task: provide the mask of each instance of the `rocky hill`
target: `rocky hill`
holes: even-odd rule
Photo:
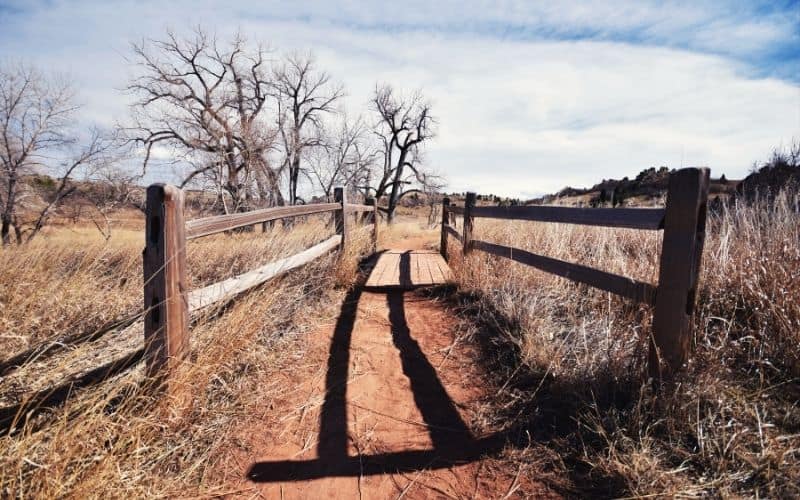
[[[644,169],[634,178],[625,177],[621,179],[605,179],[589,188],[580,188],[566,187],[557,193],[526,201],[526,204],[549,204],[579,206],[646,206],[661,203],[667,190],[669,175],[673,171],[666,167]],[[734,194],[740,181],[726,179],[724,175],[719,178],[711,178],[710,197],[728,197]]]

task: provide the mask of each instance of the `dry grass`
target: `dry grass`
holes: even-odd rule
[[[342,291],[331,285],[349,285],[353,278],[355,256],[367,248],[368,231],[352,239],[353,246],[342,267],[334,253],[240,297],[222,311],[204,316],[192,328],[191,360],[173,381],[178,390],[166,398],[143,377],[139,366],[97,386],[79,392],[59,408],[29,421],[21,420],[15,432],[0,438],[0,497],[158,497],[224,494],[219,489],[220,457],[225,456],[226,437],[239,416],[260,404],[275,388],[264,384],[270,373],[290,363],[302,350],[302,333],[313,326],[316,311],[337,303]],[[109,321],[138,312],[141,306],[141,232],[118,230],[107,244],[88,229],[60,229],[26,247],[0,250],[0,299],[3,309],[0,344],[4,353],[10,354],[76,331],[93,331]],[[192,288],[206,285],[306,248],[330,235],[329,216],[317,216],[296,224],[290,232],[277,227],[268,234],[248,233],[212,237],[189,243],[188,257]],[[97,362],[97,351],[116,340],[107,336],[96,342],[84,342],[68,348],[67,358]],[[30,386],[42,385],[31,373]]]
[[[487,426],[511,428],[519,447],[505,457],[568,493],[599,497],[660,495],[793,497],[800,495],[800,256],[800,219],[797,195],[783,195],[775,207],[760,205],[727,209],[710,218],[695,327],[697,331],[693,361],[678,385],[656,400],[642,374],[652,311],[610,295],[516,264],[474,252],[463,267],[457,242],[450,240],[453,266],[461,287],[465,320],[485,327],[474,337],[498,389]],[[0,438],[0,497],[126,497],[213,496],[232,492],[219,489],[234,424],[286,389],[270,383],[270,373],[289,368],[303,355],[303,334],[318,317],[331,316],[354,275],[356,255],[367,247],[367,231],[341,262],[329,256],[243,296],[217,314],[202,317],[192,329],[192,359],[176,382],[184,388],[171,399],[157,396],[136,368],[74,396],[63,407],[21,424],[14,433]],[[7,355],[73,332],[95,330],[110,321],[137,312],[141,305],[141,231],[118,230],[107,244],[90,229],[60,228],[27,247],[0,250],[0,346]],[[655,283],[661,238],[658,233],[545,224],[477,220],[476,236]],[[310,246],[330,234],[327,217],[312,217],[292,230],[217,236],[190,243],[188,259],[193,288],[208,284]],[[439,237],[408,216],[382,233],[387,245],[429,245]],[[69,347],[69,358],[98,362],[97,351],[107,354],[122,339],[106,338]],[[31,385],[44,384],[61,366],[28,381]]]
[[[783,193],[775,204],[731,207],[710,216],[695,325],[696,334],[693,361],[677,385],[656,399],[644,377],[644,363],[652,312],[616,297],[507,261],[473,251],[465,267],[456,254],[452,260],[461,287],[468,292],[461,305],[487,329],[476,337],[483,346],[484,362],[491,368],[500,387],[494,419],[531,432],[534,442],[529,460],[556,454],[563,460],[551,463],[565,492],[596,496],[738,496],[797,497],[800,493],[800,240],[799,194]],[[531,223],[477,220],[475,238],[507,244],[655,283],[660,245],[659,233]],[[523,431],[519,437],[521,443],[531,442]]]

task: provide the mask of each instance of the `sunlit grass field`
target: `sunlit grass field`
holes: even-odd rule
[[[475,251],[461,262],[459,244],[451,238],[452,262],[463,290],[475,294],[468,309],[495,332],[486,355],[504,389],[500,396],[498,419],[529,422],[526,427],[540,432],[538,457],[547,456],[541,446],[557,453],[554,465],[577,491],[629,492],[632,496],[759,496],[787,498],[800,495],[800,285],[800,198],[796,192],[783,192],[774,204],[732,205],[710,212],[694,328],[694,350],[690,366],[676,385],[655,399],[645,378],[648,338],[652,317],[651,308],[502,259]],[[657,284],[661,236],[659,232],[481,219],[476,219],[474,238],[500,243]]]
[[[0,438],[0,497],[84,497],[101,496],[170,497],[193,491],[201,495],[219,495],[216,466],[235,418],[279,388],[258,386],[270,372],[288,364],[302,347],[299,338],[330,308],[336,309],[343,289],[351,284],[359,257],[370,247],[369,230],[352,234],[346,256],[333,253],[243,295],[221,310],[205,313],[191,326],[191,359],[170,384],[186,388],[179,399],[157,392],[138,367],[72,396],[62,408],[34,416],[19,414],[12,432]],[[50,229],[28,245],[0,249],[0,360],[80,333],[101,330],[112,321],[138,314],[142,308],[142,230],[116,228],[107,242],[92,226],[65,226]],[[279,223],[265,233],[258,231],[223,234],[189,242],[187,255],[191,289],[216,282],[309,247],[333,234],[330,214],[299,219],[285,229]],[[25,397],[26,390],[43,388],[80,367],[80,363],[92,368],[143,344],[138,330],[133,338],[115,338],[115,330],[95,340],[69,343],[39,359],[35,357],[0,380],[4,403]]]

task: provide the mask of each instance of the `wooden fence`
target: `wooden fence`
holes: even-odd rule
[[[508,207],[476,206],[476,193],[467,193],[463,208],[452,205],[447,198],[443,201],[441,243],[441,254],[448,259],[448,236],[452,236],[462,243],[464,254],[477,250],[525,264],[562,277],[622,296],[639,303],[647,304],[655,308],[649,346],[648,364],[651,377],[655,380],[669,379],[688,359],[691,341],[691,317],[693,313],[704,240],[709,180],[709,168],[689,168],[676,171],[669,178],[666,208],[580,208],[553,206],[514,206]],[[474,218],[509,219],[664,231],[657,286],[592,268],[536,254],[520,249],[473,239]],[[450,224],[450,214],[463,215],[463,235]]]
[[[377,243],[379,217],[377,201],[373,199],[371,204],[348,204],[343,188],[335,188],[335,202],[271,208],[184,221],[184,194],[178,187],[162,184],[154,184],[147,189],[146,220],[146,242],[143,254],[145,319],[144,325],[146,373],[150,376],[161,376],[168,373],[187,355],[189,347],[189,316],[191,312],[230,299],[283,273],[309,263],[336,248],[346,249],[351,232],[351,214],[366,212],[366,217],[357,218],[372,223],[373,248]],[[238,276],[189,292],[188,288],[186,258],[186,245],[188,240],[274,220],[332,212],[336,234],[322,242],[292,256],[275,261]]]

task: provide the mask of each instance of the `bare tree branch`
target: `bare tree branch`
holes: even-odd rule
[[[77,107],[74,103],[74,91],[69,81],[55,77],[47,77],[35,69],[21,65],[0,67],[0,234],[3,246],[11,242],[10,231],[13,225],[19,244],[23,232],[19,218],[22,199],[20,189],[23,176],[35,173],[37,169],[47,167],[52,161],[52,155],[57,155],[76,142],[76,137],[71,128],[72,117]],[[64,184],[77,165],[65,173]],[[63,184],[58,192],[63,192],[67,187]],[[32,238],[38,228],[28,239]]]
[[[322,115],[333,112],[335,103],[345,95],[342,85],[333,84],[329,73],[317,71],[314,60],[311,56],[289,55],[282,64],[274,70],[272,89],[278,103],[278,122],[285,158],[283,164],[288,167],[289,187],[289,204],[297,203],[297,191],[302,168],[301,161],[308,149],[322,146],[322,142],[319,138],[323,135]]]
[[[181,38],[169,31],[163,40],[152,40],[133,45],[132,49],[142,73],[128,85],[128,91],[138,98],[134,106],[134,124],[127,129],[129,137],[145,147],[143,170],[152,159],[155,146],[163,144],[174,148],[187,159],[186,166],[192,167],[184,176],[183,186],[200,178],[219,188],[218,196],[230,195],[233,211],[248,210],[257,198],[264,205],[283,204],[278,178],[267,157],[273,149],[277,132],[265,114],[265,103],[269,97],[268,89],[272,87],[271,75],[264,66],[267,50],[261,46],[250,48],[242,35],[236,35],[228,45],[221,46],[214,38],[198,27],[189,38]]]
[[[375,189],[377,198],[388,194],[388,220],[393,222],[395,209],[404,192],[402,187],[413,182],[404,176],[406,167],[411,171],[416,182],[424,186],[426,177],[421,170],[421,148],[424,143],[435,136],[435,121],[431,114],[431,107],[419,91],[406,98],[396,94],[391,85],[376,86],[372,101],[373,108],[380,118],[375,130],[383,145],[384,166],[380,179]]]

